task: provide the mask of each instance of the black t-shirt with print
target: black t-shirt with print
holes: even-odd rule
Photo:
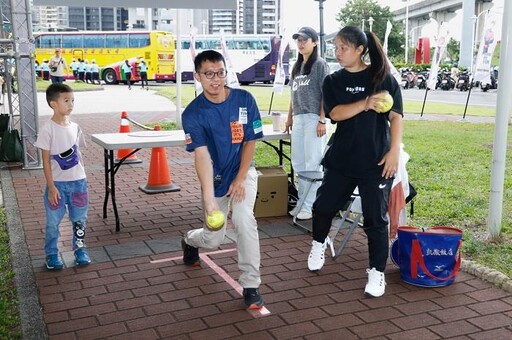
[[[324,164],[327,170],[331,168],[341,172],[347,176],[357,178],[368,178],[380,176],[384,166],[377,166],[379,162],[390,147],[390,130],[388,118],[389,113],[381,114],[369,109],[367,113],[363,111],[350,119],[337,122],[333,143],[325,155]],[[323,84],[323,94],[324,108],[327,118],[333,108],[340,104],[349,104],[361,100],[374,93],[372,89],[369,67],[362,71],[352,73],[343,69],[327,76]],[[389,74],[375,92],[386,89],[395,100],[391,110],[403,115],[402,97],[399,85],[393,76]]]

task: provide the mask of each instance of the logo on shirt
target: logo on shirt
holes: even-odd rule
[[[346,89],[345,91],[352,94],[357,94],[365,91],[365,87],[361,87],[357,86],[355,87],[346,87]]]
[[[189,133],[188,133],[186,134],[185,135],[185,142],[187,145],[192,143],[192,139]]]
[[[253,122],[253,126],[254,134],[257,134],[263,131],[262,125],[262,121],[261,120],[257,120]]]
[[[309,79],[307,75],[300,75],[296,77],[293,82],[292,89],[293,91],[297,91],[299,87],[304,86],[309,86],[311,79]]]

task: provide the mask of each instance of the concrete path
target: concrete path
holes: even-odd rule
[[[109,86],[105,85],[98,91],[93,91],[75,92],[75,106],[72,115],[102,113],[119,113],[122,111],[143,112],[162,111],[174,112],[177,109],[173,102],[166,98],[155,94],[153,90],[146,91],[141,89],[140,86],[133,85],[131,90],[128,90],[127,86],[121,85]],[[44,116],[51,115],[53,112],[46,102],[45,94],[42,92],[38,92],[38,111],[40,116]]]

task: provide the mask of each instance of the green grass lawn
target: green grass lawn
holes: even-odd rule
[[[0,208],[0,339],[21,339],[21,323],[18,311],[18,302],[13,280],[14,276],[14,272],[12,270],[8,235],[7,231],[5,213],[3,208]]]
[[[405,150],[411,157],[407,165],[410,181],[419,193],[415,199],[415,214],[409,221],[409,225],[425,227],[443,225],[459,227],[465,231],[463,250],[463,258],[468,259],[498,270],[512,277],[512,195],[512,170],[508,166],[505,176],[503,207],[502,238],[494,242],[485,241],[489,209],[490,173],[492,161],[492,147],[495,127],[491,124],[473,124],[452,122],[404,121],[404,139]],[[277,164],[277,158],[263,143],[257,143],[255,161],[257,166],[268,166]],[[507,154],[507,164],[512,164],[512,153]],[[512,145],[512,136],[509,136],[509,145]],[[288,171],[290,164],[286,164]]]
[[[250,92],[255,98],[261,113],[263,117],[271,111],[281,111],[288,112],[290,97],[290,92],[288,88],[285,88],[282,94],[274,94],[272,98],[272,87],[264,86],[243,86],[242,88]],[[445,114],[458,115],[462,116],[464,111],[464,106],[459,104],[453,104],[430,102],[427,96],[427,101],[424,110],[424,114]],[[495,108],[490,108],[478,106],[473,106],[469,105],[466,114],[470,116],[494,116],[496,111]],[[195,96],[194,88],[193,84],[182,84],[182,106],[185,107]],[[158,94],[170,99],[175,102],[176,98],[176,87],[170,86],[168,87],[152,87]],[[408,100],[404,100],[404,111],[407,113],[421,113],[423,102]]]
[[[97,85],[89,84],[81,82],[76,82],[73,80],[68,80],[63,83],[71,87],[75,92],[78,91],[88,91],[103,90],[102,86]],[[44,81],[40,79],[36,79],[36,86],[37,92],[45,92],[47,88],[51,83],[51,81]]]

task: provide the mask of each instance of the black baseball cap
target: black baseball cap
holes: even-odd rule
[[[316,31],[313,28],[309,27],[302,27],[297,33],[293,34],[292,38],[296,40],[299,36],[304,38],[307,39],[311,38],[313,42],[318,41],[318,35]]]

